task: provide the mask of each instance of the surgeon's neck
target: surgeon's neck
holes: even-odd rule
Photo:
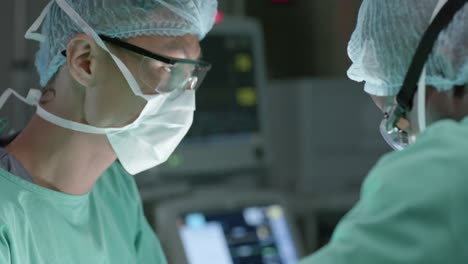
[[[82,195],[88,193],[105,170],[117,159],[105,135],[97,135],[77,132],[59,127],[42,119],[39,116],[35,115],[26,127],[11,144],[6,147],[7,151],[20,161],[35,183],[43,187],[68,194],[77,195]]]

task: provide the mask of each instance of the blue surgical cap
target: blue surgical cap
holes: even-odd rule
[[[68,4],[98,33],[111,37],[125,39],[145,35],[173,36],[196,35],[200,41],[210,31],[214,24],[217,10],[217,0],[67,0]],[[68,41],[75,35],[83,32],[66,14],[57,4],[53,3],[42,27],[42,33],[45,37],[36,56],[36,65],[40,78],[40,84],[43,88],[66,61],[61,52],[66,49]]]
[[[348,72],[348,76],[352,79],[360,82],[365,81],[365,91],[371,94],[381,96],[392,96],[397,94],[401,87],[415,52],[425,31],[428,27],[437,4],[439,0],[364,0],[360,9],[357,25],[348,47],[348,54],[353,63]],[[426,83],[440,91],[450,90],[453,86],[468,84],[468,4],[462,10],[458,12],[449,26],[439,36],[432,53],[426,64],[427,69]]]

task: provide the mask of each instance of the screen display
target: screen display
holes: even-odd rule
[[[241,134],[258,132],[257,101],[257,82],[254,55],[254,49],[252,37],[248,35],[239,35],[232,34],[228,35],[208,35],[201,43],[203,54],[203,60],[210,62],[212,64],[212,68],[201,85],[197,93],[197,109],[193,125],[185,138],[191,140],[202,139],[211,139],[217,137],[235,136]]]
[[[224,264],[245,264],[249,263],[268,264],[294,264],[298,262],[298,254],[282,207],[278,205],[272,205],[263,207],[250,207],[232,211],[212,212],[195,212],[187,214],[178,219],[178,226],[179,234],[183,244],[186,257],[189,264],[205,264],[209,263]]]

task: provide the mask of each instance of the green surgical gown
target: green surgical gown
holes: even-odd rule
[[[360,200],[356,205],[339,223],[329,244],[311,256],[303,260],[300,264],[437,264],[449,264],[468,263],[468,119],[459,122],[445,120],[435,123],[419,136],[416,143],[403,151],[390,153],[383,157],[370,172],[363,185]]]
[[[9,173],[4,170],[0,170],[0,264],[107,264],[166,263],[160,244],[144,217],[140,198],[133,178],[126,174],[119,163],[115,163],[101,176],[89,194],[81,196],[73,196],[40,187]]]

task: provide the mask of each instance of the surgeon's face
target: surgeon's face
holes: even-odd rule
[[[146,104],[146,100],[134,94],[120,70],[116,65],[108,53],[100,49],[100,53],[96,55],[96,62],[94,68],[94,79],[92,87],[88,90],[85,100],[86,104],[84,109],[87,122],[94,126],[101,127],[121,127],[130,123],[136,119]],[[132,38],[124,41],[147,50],[147,51],[169,57],[195,60],[199,58],[201,51],[197,37],[190,35],[176,37],[152,36],[144,36]],[[111,51],[124,62],[139,84],[144,93],[151,94],[157,93],[142,82],[138,73],[141,66],[141,60],[137,59],[137,56],[130,51],[108,44]]]

